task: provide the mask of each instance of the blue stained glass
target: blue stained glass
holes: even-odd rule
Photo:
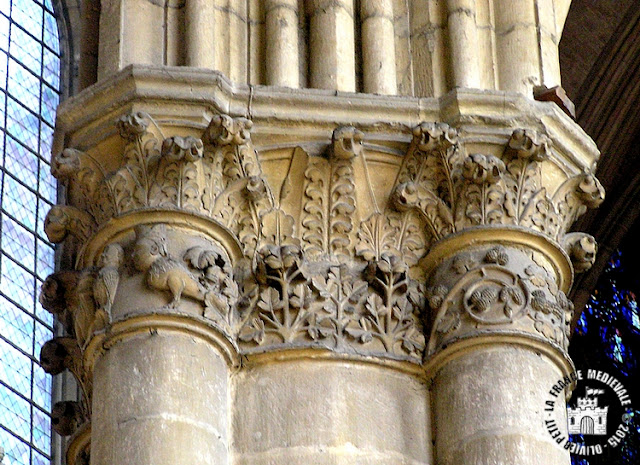
[[[9,390],[5,387],[7,386],[20,393],[24,396],[31,396],[31,368],[32,362],[30,358],[20,352],[7,342],[0,338],[0,351],[3,355],[3,364],[0,365],[0,382],[4,383],[5,390],[7,390],[6,398],[7,396],[6,408],[11,408],[14,403],[18,404],[18,401],[13,402],[13,397],[9,395]],[[24,414],[28,417],[28,412]]]
[[[10,136],[6,136],[6,142],[7,144],[5,154],[5,170],[13,174],[19,181],[28,186],[36,186],[38,179],[38,165],[39,161],[37,155],[23,146]]]
[[[5,123],[6,101],[6,97],[3,91],[0,90],[0,129],[4,130]],[[4,152],[4,144],[0,143],[0,148],[1,146]],[[0,65],[2,64],[1,61],[1,57],[2,53],[0,51]]]
[[[0,14],[0,50],[8,51],[9,37],[9,19],[4,16]]]
[[[13,59],[9,59],[9,69],[8,92],[15,98],[19,99],[24,106],[31,109],[38,109],[40,104],[40,79],[25,68]]]
[[[61,52],[59,49],[58,32],[56,18],[47,12],[45,12],[44,21],[44,42],[50,47],[57,53]]]
[[[35,313],[37,318],[42,321],[50,327],[54,326],[53,325],[53,316],[47,311],[43,308],[39,301],[35,301]],[[42,281],[37,279],[37,289],[40,289],[42,285]]]
[[[49,459],[48,459],[44,456],[36,451],[34,451],[34,453],[32,457],[32,460],[31,465],[49,465]]]
[[[36,231],[39,236],[46,239],[46,235],[44,231],[44,224],[46,216],[48,212],[51,208],[52,204],[40,198],[38,202],[38,211],[37,226]]]
[[[2,313],[0,316],[0,332],[8,341],[16,346],[23,351],[28,353],[32,350],[33,344],[34,321],[31,316],[5,298],[0,296],[0,306],[2,309]]]
[[[57,185],[54,178],[51,175],[51,170],[50,165],[40,160],[39,173],[39,195],[43,197],[46,201],[55,202],[57,195]]]
[[[25,186],[18,182],[11,176],[5,176],[2,201],[2,208],[14,218],[27,228],[34,230],[36,225],[36,214],[35,210],[37,203],[37,197],[35,193]],[[32,267],[32,265],[24,265]],[[27,244],[30,246],[33,244]]]
[[[634,291],[640,291],[638,265],[632,272],[624,267],[633,265],[637,260],[626,262],[622,253],[616,252],[611,258],[609,265],[603,274],[590,301],[586,306],[579,320],[569,348],[570,354],[578,370],[597,369],[616,377],[630,392],[632,409],[627,425],[630,429],[618,447],[610,447],[601,455],[585,457],[572,455],[572,465],[637,465],[640,461],[640,414],[637,410],[640,406],[640,399],[634,386],[640,385],[640,371],[637,364],[637,354],[640,350],[640,334],[633,322],[638,309]],[[585,442],[585,438],[574,436],[574,442]]]
[[[55,122],[56,109],[59,103],[59,97],[58,93],[46,85],[42,85],[42,116],[46,122],[53,126]],[[46,70],[45,73],[46,76]]]
[[[42,40],[42,19],[43,11],[41,7],[31,0],[22,0],[14,2],[11,14],[11,18],[15,23],[19,24],[27,31],[37,39]]]
[[[34,284],[34,276],[6,256],[8,255],[3,255],[2,258],[0,280],[0,291],[7,297],[21,305],[32,307],[33,305],[35,291]]]
[[[30,269],[34,267],[34,259],[33,252],[35,244],[35,240],[34,235],[10,218],[4,215],[2,221],[3,225],[2,236],[3,252],[12,257],[14,261]]]
[[[36,447],[42,451],[48,454],[50,453],[51,437],[50,419],[47,414],[35,408],[33,418],[34,423],[32,431],[33,437],[33,442]]]
[[[7,102],[7,117],[6,130],[14,137],[19,140],[30,149],[37,153],[39,146],[39,120],[38,116],[9,96]]]
[[[53,128],[43,123],[40,129],[40,153],[43,158],[47,160],[51,160],[51,153],[53,138]]]
[[[33,400],[41,407],[46,410],[49,411],[51,407],[51,401],[52,381],[51,376],[45,373],[39,365],[34,365],[34,396]],[[51,338],[50,334],[47,338]]]
[[[12,25],[11,30],[11,35],[10,54],[25,66],[33,71],[37,75],[41,75],[42,55],[42,44],[30,35],[18,27]]]
[[[23,441],[17,438],[10,433],[0,428],[0,443],[4,447],[5,455],[2,465],[29,465],[29,459],[31,451],[29,445]],[[0,392],[0,398],[2,395],[1,390]],[[0,399],[0,405],[2,402]],[[0,424],[2,421],[0,418]]]
[[[37,241],[37,267],[36,271],[38,276],[42,279],[45,279],[49,274],[53,273],[54,269],[53,265],[54,261],[54,249],[47,243],[39,239]]]
[[[43,79],[53,87],[53,88],[58,89],[60,83],[59,79],[59,75],[60,59],[55,53],[45,49],[43,57],[44,62]]]
[[[60,62],[57,24],[53,14],[52,4],[48,1],[46,10],[41,0],[0,0],[0,120],[2,156],[0,160],[0,199],[2,210],[0,218],[0,443],[6,454],[2,465],[44,465],[50,463],[51,447],[50,417],[52,380],[36,362],[42,344],[53,336],[53,316],[43,310],[37,299],[42,280],[53,271],[54,249],[47,241],[43,229],[45,215],[56,200],[56,185],[45,160],[49,160],[55,120],[55,110],[59,102],[59,80]]]

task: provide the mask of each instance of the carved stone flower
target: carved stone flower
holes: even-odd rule
[[[261,177],[257,176],[250,176],[247,181],[246,190],[248,198],[253,201],[257,201],[267,196],[267,187],[264,181]]]
[[[418,203],[418,193],[416,184],[412,182],[408,182],[397,185],[391,195],[391,202],[398,211],[405,211]]]
[[[444,300],[447,295],[449,291],[447,287],[443,285],[435,285],[437,286],[429,287],[426,291],[426,296],[430,307],[432,311],[438,311],[441,307],[444,302]]]
[[[507,153],[518,158],[523,159],[540,162],[548,159],[548,154],[550,139],[545,135],[529,129],[516,129],[513,133],[508,143],[507,149]]]
[[[534,290],[531,294],[531,306],[534,310],[548,315],[553,314],[559,315],[561,313],[559,305],[556,304],[547,299],[544,291],[537,289],[539,290]]]
[[[525,303],[525,297],[521,289],[517,287],[513,286],[505,286],[500,292],[500,300],[504,305],[504,313],[507,317],[511,318],[514,312]]]
[[[423,123],[413,129],[414,140],[416,140],[419,150],[425,152],[436,150],[444,150],[455,145],[458,140],[458,134],[456,130],[445,123]]]
[[[465,159],[462,173],[464,178],[476,184],[493,183],[498,181],[504,172],[505,166],[502,160],[492,155],[476,154],[471,154]]]
[[[232,118],[227,115],[215,115],[212,119],[205,133],[206,140],[211,143],[221,145],[227,145],[233,143],[240,145],[246,144],[250,138],[250,131],[253,125],[252,121],[242,117],[236,118]]]
[[[384,273],[398,273],[396,274],[406,273],[408,269],[407,265],[402,258],[398,255],[385,252],[381,254],[381,258],[376,263],[377,269]]]
[[[603,187],[596,177],[591,174],[584,174],[576,189],[576,193],[586,206],[590,208],[597,208],[604,200],[605,196],[605,192]]]
[[[524,272],[525,272],[527,278],[533,286],[541,288],[547,285],[547,280],[545,275],[543,271],[538,267],[534,265],[530,265],[525,268]]]
[[[187,161],[192,162],[202,158],[203,154],[203,144],[201,140],[192,136],[184,137],[174,136],[164,140],[162,146],[162,155],[176,161],[183,159]]]
[[[499,293],[496,289],[491,287],[492,288],[487,288],[479,289],[472,293],[468,300],[469,307],[473,310],[478,313],[483,313],[489,310],[499,297]]]
[[[467,254],[463,254],[455,257],[452,264],[452,267],[457,274],[463,274],[472,269],[475,264],[475,262],[471,256]]]
[[[117,127],[122,138],[129,141],[135,140],[135,138],[143,135],[147,130],[150,123],[150,116],[146,113],[142,111],[137,111],[139,112],[130,113],[119,118],[117,122]]]
[[[367,266],[364,273],[365,280],[377,288],[381,283],[389,281],[389,280],[398,284],[403,281],[408,271],[408,267],[406,263],[400,255],[384,252],[381,256],[379,260],[371,261]],[[402,290],[406,289],[406,282],[401,286]]]

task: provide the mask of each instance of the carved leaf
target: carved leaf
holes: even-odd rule
[[[305,246],[306,252],[312,256],[319,255],[325,252],[327,249],[325,242],[325,213],[324,196],[325,182],[323,172],[314,162],[311,161],[304,174],[306,186],[304,190],[305,200],[303,204],[302,227],[303,227],[302,238]]]

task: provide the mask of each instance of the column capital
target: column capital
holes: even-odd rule
[[[105,348],[128,318],[136,318],[136,333],[147,318],[152,332],[161,314],[192,320],[194,324],[179,324],[180,331],[217,332],[222,338],[209,337],[228,360],[270,352],[319,350],[335,355],[419,366],[454,341],[488,334],[535,338],[563,351],[572,307],[566,296],[574,272],[589,268],[597,247],[590,235],[566,232],[578,215],[602,202],[604,191],[588,166],[556,146],[551,137],[533,128],[468,127],[462,120],[459,128],[440,122],[421,123],[411,130],[411,142],[391,148],[367,141],[378,136],[351,126],[336,126],[328,143],[256,148],[251,136],[252,122],[247,118],[215,114],[203,131],[188,125],[158,123],[148,114],[137,109],[118,118],[113,135],[88,150],[65,149],[52,161],[52,171],[65,187],[67,205],[56,205],[46,217],[45,230],[52,242],[64,242],[64,257],[76,270],[56,272],[45,281],[41,299],[44,307],[59,316],[80,350],[66,351],[83,359],[71,363],[90,399],[92,367],[97,353],[94,338]]]

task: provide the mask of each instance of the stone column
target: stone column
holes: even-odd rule
[[[354,11],[353,0],[338,0],[334,2],[328,2],[324,0],[311,0],[310,5],[309,73],[310,77],[310,87],[321,89],[329,89],[352,92],[356,90]]]
[[[594,259],[595,244],[592,237],[579,233],[565,233],[575,216],[586,207],[596,207],[603,199],[602,187],[591,174],[549,176],[555,161],[551,140],[535,131],[519,129],[514,131],[506,145],[484,144],[483,153],[468,153],[462,158],[458,152],[456,131],[442,125],[424,125],[416,131],[415,150],[416,176],[396,188],[394,201],[400,208],[416,211],[422,216],[436,241],[422,263],[427,277],[430,331],[425,364],[431,384],[434,418],[435,462],[439,465],[457,465],[489,461],[496,464],[565,464],[569,462],[569,452],[558,445],[545,426],[545,421],[555,420],[567,439],[566,412],[556,409],[553,419],[544,416],[544,400],[553,386],[572,373],[573,365],[566,352],[573,306],[566,296],[571,284],[574,269],[584,270]]]
[[[121,147],[121,158],[110,159],[67,148],[52,161],[52,172],[65,187],[69,205],[54,207],[46,217],[45,230],[51,242],[64,243],[66,257],[74,260],[76,270],[55,272],[44,282],[41,298],[43,306],[58,316],[70,336],[52,340],[42,349],[41,360],[46,370],[56,374],[68,367],[76,376],[85,396],[77,403],[63,402],[55,407],[52,421],[61,435],[74,435],[67,459],[68,463],[85,463],[91,449],[91,464],[139,463],[198,463],[227,464],[229,451],[229,370],[238,364],[236,345],[227,338],[238,293],[232,270],[242,254],[237,240],[221,225],[196,212],[192,193],[208,184],[206,207],[199,199],[201,208],[214,208],[216,192],[212,160],[238,153],[241,142],[215,139],[229,137],[241,140],[244,122],[238,120],[228,131],[222,125],[232,120],[216,118],[205,134],[208,139],[185,136],[162,137],[160,126],[141,110],[123,115],[116,124],[120,135],[109,142]],[[111,162],[120,163],[108,172],[106,167]],[[85,431],[94,431],[89,442]]]
[[[566,298],[575,272],[589,267],[596,247],[590,235],[567,232],[578,215],[602,201],[602,188],[592,174],[599,154],[591,140],[554,103],[533,101],[530,92],[541,76],[530,77],[531,55],[496,50],[520,50],[518,29],[496,42],[495,21],[511,30],[514,9],[493,14],[488,1],[402,2],[337,0],[249,2],[218,0],[198,18],[198,1],[172,13],[178,24],[186,18],[186,45],[178,33],[165,36],[172,51],[180,41],[187,63],[219,70],[161,65],[150,42],[132,42],[135,0],[104,0],[102,9],[100,82],[62,105],[57,120],[57,143],[66,147],[54,156],[51,169],[65,188],[65,205],[55,206],[46,218],[45,232],[60,245],[63,269],[46,280],[41,302],[64,323],[68,335],[44,345],[41,362],[53,374],[69,368],[82,386],[83,400],[58,404],[53,414],[58,432],[69,435],[68,465],[130,463],[291,464],[453,465],[470,463],[567,465],[570,457],[545,430],[545,393],[573,368],[565,350],[572,307]],[[363,82],[368,92],[395,93],[390,70],[401,65],[416,77],[417,97],[356,94],[356,62],[363,58]],[[284,52],[307,43],[311,89],[302,89],[283,62]],[[291,88],[246,85],[247,57],[269,57],[268,83]],[[298,31],[278,27],[282,19],[293,21],[304,5],[309,24]],[[524,1],[517,11],[539,5],[548,25],[553,2]],[[158,33],[156,15],[142,22],[144,36]],[[397,48],[413,62],[400,65],[387,55]],[[497,63],[514,70],[502,87]],[[203,41],[203,35],[217,37],[213,48]],[[524,30],[529,41],[539,21]],[[356,30],[363,41],[356,54]],[[565,8],[552,23],[560,26]],[[206,27],[212,13],[215,28]]]
[[[299,21],[298,0],[267,0],[265,4],[266,54],[266,79],[268,85],[282,86],[294,88],[299,88],[299,68]]]

